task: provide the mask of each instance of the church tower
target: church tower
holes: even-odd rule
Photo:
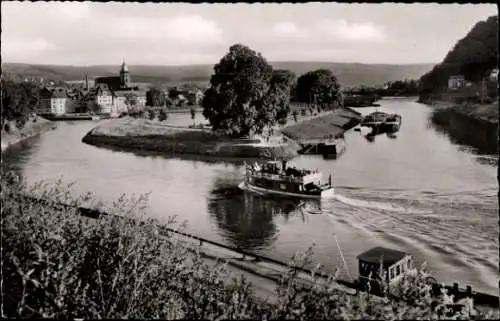
[[[129,88],[130,86],[131,80],[129,71],[127,66],[125,63],[125,61],[123,61],[120,71],[120,84],[122,88]]]

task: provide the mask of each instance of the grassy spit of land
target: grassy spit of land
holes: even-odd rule
[[[9,147],[25,140],[43,133],[49,130],[56,128],[56,124],[39,116],[35,116],[29,119],[24,126],[20,129],[18,129],[13,121],[7,122],[7,125],[2,128],[1,133],[1,151],[3,152]]]
[[[228,275],[225,266],[204,260],[199,253],[169,234],[162,234],[159,222],[143,219],[147,200],[142,197],[135,199],[123,197],[108,207],[97,204],[91,194],[77,198],[71,197],[69,186],[39,184],[29,188],[14,175],[2,172],[0,177],[2,209],[2,316],[16,318],[34,317],[99,319],[103,318],[218,319],[408,319],[449,319],[453,313],[446,308],[447,295],[432,299],[425,281],[426,275],[422,270],[405,276],[399,288],[406,301],[394,301],[378,298],[362,293],[357,296],[347,295],[328,282],[314,282],[308,286],[297,281],[297,267],[309,262],[307,255],[299,255],[290,263],[289,270],[282,274],[272,301],[264,302],[255,298],[254,289],[248,282]],[[84,204],[114,214],[95,219],[77,216],[77,206]],[[30,201],[17,197],[20,192],[55,201],[53,203]],[[470,315],[464,311],[454,314],[460,319],[471,319]],[[180,227],[173,220],[165,224],[176,229]],[[479,314],[474,318],[485,318],[489,315]],[[71,206],[60,207],[60,202]],[[499,315],[491,314],[492,319]]]
[[[167,123],[142,119],[135,119],[126,117],[107,121],[91,130],[82,140],[86,143],[99,146],[114,146],[129,149],[139,149],[157,151],[168,153],[201,155],[223,157],[238,157],[271,159],[280,158],[291,158],[297,155],[298,146],[291,142],[274,141],[270,142],[260,139],[233,139],[208,129],[191,128],[171,125]]]
[[[164,122],[152,120],[129,118],[114,119],[105,122],[96,127],[86,134],[82,141],[89,144],[99,146],[113,146],[131,150],[139,149],[178,154],[188,154],[221,157],[261,158],[268,159],[290,159],[297,155],[301,147],[294,140],[306,139],[312,137],[323,137],[349,129],[356,125],[361,119],[360,114],[348,108],[340,108],[333,111],[317,113],[306,116],[299,115],[296,122],[291,116],[287,125],[274,131],[273,137],[268,137],[257,136],[253,139],[234,139],[212,131],[210,128],[191,128],[184,126],[177,126]],[[285,135],[292,140],[282,139]]]

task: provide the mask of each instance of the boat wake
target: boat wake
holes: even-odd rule
[[[387,202],[383,202],[371,201],[353,198],[345,196],[338,194],[336,194],[334,198],[337,201],[349,206],[366,208],[374,210],[383,211],[387,211],[401,213],[407,213],[410,211],[414,213],[417,212],[421,214],[429,213],[428,211],[424,211],[413,208],[410,209]]]

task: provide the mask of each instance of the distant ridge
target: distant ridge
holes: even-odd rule
[[[432,69],[435,64],[431,63],[398,65],[392,64],[335,63],[331,62],[292,62],[282,61],[280,62],[269,62],[273,67],[279,69],[289,69],[298,76],[314,69],[324,68],[332,70],[343,86],[368,85],[382,85],[386,82],[404,79],[417,79]],[[143,82],[167,84],[185,82],[208,82],[213,71],[213,65],[204,64],[178,66],[169,65],[128,65],[134,82]],[[68,66],[58,65],[42,65],[22,63],[2,63],[3,72],[27,76],[41,76],[49,79],[66,81],[83,79],[86,72],[91,79],[98,76],[116,75],[119,70],[119,65]]]

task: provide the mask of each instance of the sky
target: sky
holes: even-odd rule
[[[360,4],[320,3],[256,4],[121,3],[75,2],[1,2],[1,46],[2,62],[18,62],[40,64],[81,65],[81,66],[119,64],[124,60],[131,65],[180,65],[217,63],[233,44],[241,43],[260,53],[269,61],[307,61],[381,63],[399,64],[440,62],[457,41],[465,36],[475,23],[498,13],[496,5],[490,4]]]

